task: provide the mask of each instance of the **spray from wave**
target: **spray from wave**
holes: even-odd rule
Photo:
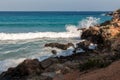
[[[31,39],[46,38],[78,38],[80,35],[80,31],[76,30],[79,28],[89,28],[91,26],[98,24],[98,23],[100,19],[99,18],[89,17],[85,18],[87,19],[83,19],[83,20],[79,22],[78,26],[72,25],[66,25],[66,32],[38,32],[32,33],[34,32],[24,33],[0,33],[0,40],[24,40]]]
[[[88,17],[87,18],[81,21],[80,21],[78,26],[81,28],[90,28],[88,27],[93,26],[99,23],[100,19],[101,18]]]

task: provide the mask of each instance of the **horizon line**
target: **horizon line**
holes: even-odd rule
[[[47,10],[49,11],[45,10],[46,11],[42,10],[33,10],[29,11],[25,10],[4,10],[6,11],[2,10],[4,11],[0,10],[0,12],[112,12],[110,11],[105,11],[99,10],[101,11],[97,10],[92,11],[91,9],[91,11],[87,10],[89,11],[85,10],[86,11],[82,10],[77,10],[79,11],[75,10],[70,10],[72,11],[68,10],[70,11],[65,10],[67,11],[62,10],[64,11],[58,10],[60,11],[54,10]]]

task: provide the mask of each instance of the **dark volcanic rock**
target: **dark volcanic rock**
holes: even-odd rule
[[[120,55],[120,36],[119,38],[115,39],[111,46],[113,50],[119,53]]]
[[[66,49],[70,47],[70,46],[74,47],[74,44],[70,43],[66,44],[54,43],[49,43],[44,45],[46,46],[44,47],[50,47],[54,48],[54,47],[59,49],[66,50],[68,50]]]
[[[82,39],[85,39],[92,42],[93,43],[98,45],[99,49],[101,48],[102,49],[105,47],[109,47],[111,45],[110,40],[116,36],[120,33],[120,28],[118,27],[110,26],[107,26],[103,27],[99,27],[101,28],[97,27],[94,27],[87,29],[84,31],[83,32],[81,36]]]
[[[89,49],[89,47],[91,43],[91,42],[86,40],[81,42],[80,42],[75,45],[77,46],[74,52],[76,53],[77,50],[82,49],[86,52],[91,51],[93,50]]]
[[[50,51],[55,55],[57,54],[57,51],[55,50]]]
[[[17,66],[18,67],[13,68],[9,68],[8,71],[5,72],[0,75],[0,80],[23,80],[27,77],[31,75],[37,75],[42,74],[40,73],[44,70],[43,69],[39,61],[36,59],[32,60],[28,59],[26,60]]]
[[[81,36],[81,39],[85,39],[92,42],[96,44],[100,44],[104,42],[102,41],[105,39],[103,39],[101,34],[100,29],[99,27],[92,27],[88,29],[87,29],[84,31],[83,32]]]
[[[58,59],[56,58],[49,58],[47,59],[42,61],[41,64],[41,65],[44,69],[49,67],[50,66],[55,63],[58,63]]]
[[[107,20],[109,21],[106,21],[100,24],[100,26],[105,26],[112,23],[110,22],[112,21]]]

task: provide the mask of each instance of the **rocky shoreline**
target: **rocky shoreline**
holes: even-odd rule
[[[60,49],[66,50],[68,47],[72,46],[74,49],[73,54],[69,56],[63,57],[65,56],[55,57],[51,57],[45,60],[40,62],[36,59],[29,59],[25,60],[16,67],[14,68],[10,68],[5,72],[3,72],[0,76],[0,80],[119,80],[120,77],[118,76],[117,75],[120,75],[119,71],[118,70],[118,74],[116,74],[117,77],[113,78],[107,78],[110,76],[103,77],[104,75],[99,78],[96,76],[98,78],[91,79],[94,74],[96,73],[92,73],[92,76],[87,76],[93,71],[91,70],[96,70],[100,68],[105,68],[106,72],[108,71],[107,66],[111,65],[112,62],[119,61],[116,63],[120,63],[119,58],[120,60],[120,10],[116,10],[109,15],[113,17],[112,18],[110,21],[107,21],[99,25],[92,26],[87,29],[78,29],[82,31],[81,39],[84,39],[84,41],[76,44],[76,48],[72,43],[63,44],[55,43],[49,43],[44,46],[47,47],[56,47]],[[89,47],[91,44],[96,45],[97,45],[95,49],[90,49]],[[57,52],[54,50],[51,51],[55,56]],[[79,52],[80,48],[84,50],[84,52]],[[99,75],[104,73],[98,71]],[[116,68],[120,68],[119,64]],[[114,77],[112,74],[111,75]]]

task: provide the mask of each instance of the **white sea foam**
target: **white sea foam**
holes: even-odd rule
[[[79,37],[81,32],[77,30],[79,28],[77,27],[84,28],[82,27],[89,28],[91,26],[96,25],[94,24],[98,24],[99,18],[89,17],[86,18],[79,22],[78,26],[72,25],[66,25],[66,32],[37,32],[33,33],[35,32],[23,33],[0,33],[0,40],[21,40],[32,39],[47,38],[76,38],[77,37],[78,38]]]
[[[74,27],[71,26],[69,27],[67,27],[67,32],[41,32],[31,33],[33,32],[25,33],[0,33],[0,40],[23,40],[30,39],[43,38],[74,38],[79,37],[79,33],[80,34],[78,30],[77,32],[77,28],[73,26]],[[75,32],[73,31],[71,30],[75,30]]]

